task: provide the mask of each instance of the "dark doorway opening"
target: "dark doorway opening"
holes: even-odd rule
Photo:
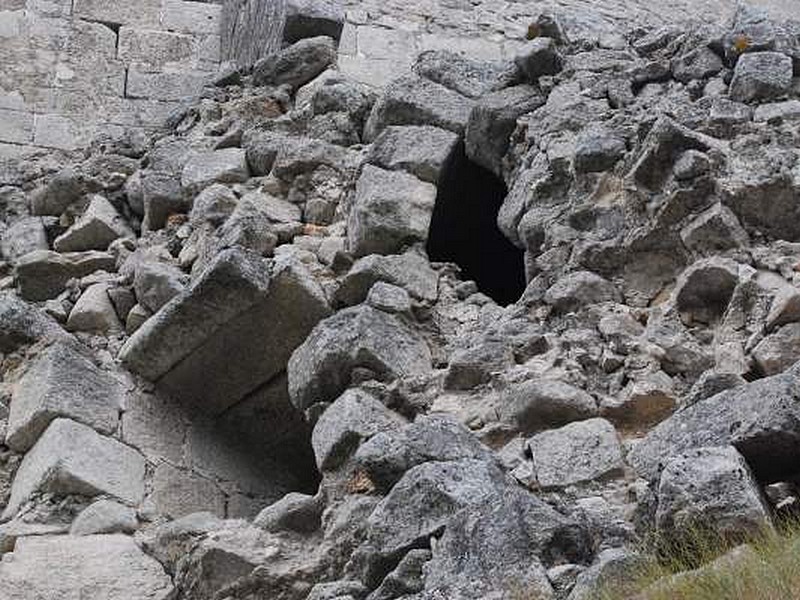
[[[464,278],[474,280],[480,291],[489,296],[499,304],[505,306],[518,300],[526,288],[524,261],[524,253],[504,237],[497,225],[497,215],[508,191],[503,181],[489,171],[471,162],[466,156],[462,142],[440,175],[437,198],[428,238],[427,251],[431,261],[457,263],[461,269]]]

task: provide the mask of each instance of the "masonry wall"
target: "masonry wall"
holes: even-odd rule
[[[23,153],[32,148],[75,149],[99,133],[118,131],[126,127],[151,128],[164,120],[182,98],[195,95],[218,66],[220,53],[219,32],[220,6],[214,3],[180,0],[0,0],[0,156]]]

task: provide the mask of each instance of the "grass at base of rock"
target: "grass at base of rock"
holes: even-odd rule
[[[597,600],[787,600],[800,598],[800,519],[783,525],[778,530],[765,532],[744,544],[725,552],[724,547],[712,536],[695,536],[691,541],[680,546],[672,545],[666,554],[662,551],[658,560],[653,560],[639,573],[631,573],[631,581],[624,583],[625,591],[621,592],[618,587],[612,586],[598,594]],[[630,589],[639,590],[631,595]]]

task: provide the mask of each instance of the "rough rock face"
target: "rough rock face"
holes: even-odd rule
[[[288,1],[269,53],[247,68],[228,65],[162,127],[110,135],[74,153],[50,153],[0,163],[0,555],[0,588],[19,598],[113,598],[141,600],[512,600],[525,593],[558,600],[586,600],[607,583],[626,583],[647,557],[638,551],[652,533],[678,543],[699,525],[716,528],[724,543],[741,543],[796,503],[800,450],[800,225],[800,25],[742,6],[706,23],[670,21],[677,0],[654,3],[568,0],[557,14],[520,1],[511,12],[490,3],[419,3]],[[131,50],[136,30],[165,26],[158,43],[194,43],[203,32],[178,33],[173,3],[147,0],[140,10],[166,22],[119,23],[119,52]],[[73,9],[99,27],[121,17],[104,2],[76,0]],[[160,46],[165,58],[149,79],[152,90],[183,76],[168,59],[173,47]],[[129,100],[145,100],[138,66],[128,74]],[[21,7],[0,13],[0,36],[17,27]],[[710,0],[692,6],[695,17],[726,8]],[[431,261],[445,245],[459,264]],[[244,0],[226,9],[245,11],[259,3]]]

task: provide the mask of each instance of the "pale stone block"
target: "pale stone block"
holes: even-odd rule
[[[209,512],[220,517],[225,517],[225,496],[218,486],[211,480],[190,471],[179,469],[167,463],[162,463],[156,468],[153,478],[152,485],[153,491],[150,498],[159,514],[175,519],[198,512]]]
[[[186,33],[201,33],[216,34],[220,33],[221,6],[217,4],[179,0],[164,0],[162,26],[169,30]]]
[[[209,78],[207,73],[193,71],[171,72],[144,72],[137,67],[131,67],[128,76],[126,98],[141,98],[165,101],[175,101],[198,95]]]
[[[81,19],[121,25],[133,25],[157,28],[160,24],[161,8],[162,0],[137,0],[133,2],[129,0],[74,0],[73,15]]]
[[[31,113],[0,109],[0,142],[22,144],[33,143],[34,117]]]
[[[188,61],[193,57],[195,44],[194,38],[190,35],[160,31],[146,30],[123,26],[119,32],[118,57],[122,60],[128,62],[137,62],[157,66],[183,61]]]

